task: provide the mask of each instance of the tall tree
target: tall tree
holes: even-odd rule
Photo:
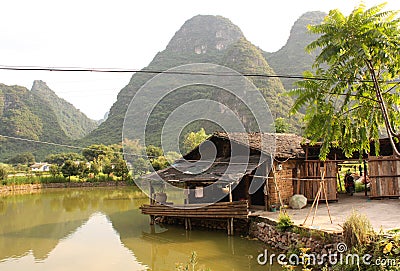
[[[361,153],[370,151],[370,142],[375,141],[376,150],[379,150],[379,136],[383,129],[390,139],[394,154],[400,156],[400,151],[396,149],[395,142],[399,137],[400,115],[398,109],[400,105],[399,75],[400,69],[400,24],[395,11],[382,11],[385,3],[368,9],[363,4],[355,8],[350,15],[346,17],[338,10],[332,10],[320,25],[309,26],[310,32],[321,36],[306,47],[309,52],[319,48],[321,51],[314,63],[315,73],[308,71],[304,74],[307,79],[298,82],[299,88],[292,92],[297,98],[292,110],[294,113],[306,105],[307,109],[305,119],[306,123],[305,134],[312,142],[323,141],[320,158],[325,159],[331,146],[340,146],[348,157],[357,151]]]
[[[99,158],[99,156],[106,156],[110,150],[110,148],[109,147],[102,144],[94,144],[82,150],[82,154],[88,162],[89,161],[94,161],[94,160]]]
[[[79,174],[79,170],[78,165],[74,162],[76,161],[68,160],[67,159],[61,168],[61,171],[64,177],[67,178],[68,178],[69,182],[71,180],[71,176],[75,176]]]
[[[9,159],[7,162],[14,165],[19,165],[17,164],[25,165],[29,166],[35,163],[35,158],[33,154],[29,152],[24,152],[26,153],[20,153]]]
[[[4,180],[7,179],[8,175],[8,174],[10,171],[9,166],[8,166],[4,164],[0,164],[0,180]]]
[[[207,135],[204,128],[202,128],[197,132],[191,132],[186,135],[183,144],[185,154],[186,153],[190,151],[199,145],[209,137],[208,133]]]
[[[283,117],[279,117],[275,119],[273,127],[275,128],[275,132],[278,133],[288,133],[290,131],[291,127],[291,126],[286,119],[282,118]]]
[[[129,170],[126,163],[122,158],[117,158],[119,159],[115,160],[115,164],[114,171],[116,176],[118,177],[122,177],[122,181],[125,181],[129,173]]]
[[[60,166],[61,166],[68,160],[76,161],[80,161],[84,159],[84,157],[77,153],[72,152],[68,153],[64,153],[52,154],[48,155],[45,159],[45,161],[52,164],[56,164]]]

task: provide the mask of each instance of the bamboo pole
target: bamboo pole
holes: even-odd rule
[[[318,190],[317,193],[317,194],[309,211],[302,225],[306,224],[306,222],[314,207],[316,203],[317,201],[318,203],[320,193],[321,193],[322,186],[320,185]],[[324,173],[323,171],[323,175],[324,177]]]
[[[315,216],[316,216],[317,211],[319,203],[321,193],[322,185],[322,181],[320,184],[319,190],[317,191],[319,191],[317,195],[315,201],[316,199],[316,204],[313,217],[312,219],[311,226],[313,225]]]
[[[327,195],[327,191],[325,185],[325,181],[323,181],[323,189],[325,197],[325,201],[327,206],[328,213],[330,220],[331,224],[333,224],[333,222],[331,216],[329,205]]]

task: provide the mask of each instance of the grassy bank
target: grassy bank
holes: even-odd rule
[[[1,181],[1,185],[11,185],[34,184],[38,184],[61,183],[74,183],[91,182],[89,183],[96,182],[102,182],[123,181],[120,177],[111,176],[100,174],[96,176],[81,178],[77,176],[72,176],[69,178],[64,177],[60,175],[56,176],[48,175],[39,175],[29,174],[24,176],[11,176]]]

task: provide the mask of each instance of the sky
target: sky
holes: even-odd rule
[[[228,18],[235,24],[239,26],[248,40],[265,51],[272,52],[279,50],[287,41],[292,25],[303,14],[308,11],[327,11],[337,8],[347,15],[361,0],[254,0],[250,1],[210,0],[193,1],[189,0],[149,0],[145,1],[123,0],[34,0],[0,0],[0,65],[16,66],[72,67],[138,69],[146,67],[151,61],[157,52],[164,50],[169,41],[185,21],[198,14],[221,15]],[[80,72],[50,72],[4,71],[0,70],[0,83],[11,85],[21,85],[30,89],[34,80],[42,80],[61,97],[67,100],[92,119],[101,119],[116,100],[118,92],[128,83],[132,74]],[[400,10],[400,0],[388,0],[387,9]],[[369,7],[384,2],[377,0],[364,0],[365,5]]]

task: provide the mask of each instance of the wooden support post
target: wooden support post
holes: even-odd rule
[[[150,205],[153,205],[155,202],[154,197],[153,199],[154,195],[154,189],[152,185],[151,180],[149,184],[150,188],[149,186],[149,191]]]
[[[229,201],[232,202],[233,201],[232,192],[232,185],[233,184],[229,183]]]
[[[184,219],[185,223],[185,230],[188,230],[188,218],[185,217]]]
[[[365,196],[368,196],[367,189],[367,167],[365,159],[363,162],[364,176],[364,184]]]
[[[227,221],[227,228],[228,236],[233,236],[234,234],[234,218],[228,218]]]
[[[296,187],[296,194],[300,194],[300,169],[297,169],[296,174],[296,180],[297,178]]]
[[[269,201],[270,197],[269,184],[269,176],[268,174],[265,180],[265,189],[266,195],[264,192],[264,202],[266,212],[268,209],[269,211],[270,206]]]
[[[150,225],[154,225],[155,219],[154,215],[150,215]]]

